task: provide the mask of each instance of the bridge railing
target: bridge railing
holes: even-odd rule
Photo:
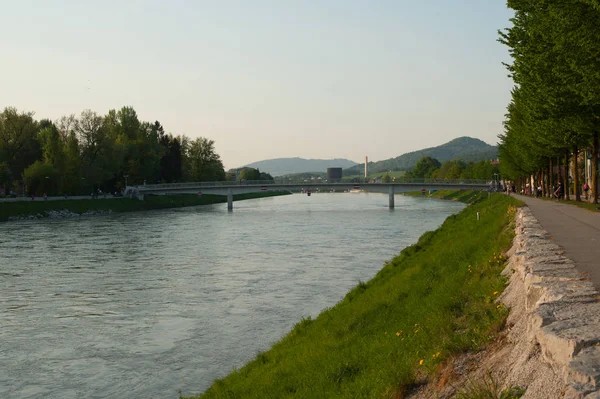
[[[447,185],[488,185],[492,184],[492,180],[458,179],[426,179],[396,178],[394,181],[386,183],[374,181],[352,181],[330,182],[324,179],[309,179],[295,180],[287,179],[240,181],[223,181],[201,182],[187,182],[141,185],[132,187],[142,190],[168,190],[216,187],[279,185],[291,185],[295,186],[300,185],[310,186],[311,185],[326,184],[330,186],[338,185],[343,186],[366,184],[373,185],[381,184],[384,185],[406,184],[417,185],[421,184],[428,185],[434,184]]]

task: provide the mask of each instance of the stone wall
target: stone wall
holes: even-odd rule
[[[599,293],[585,277],[576,270],[574,262],[566,257],[562,249],[551,241],[551,237],[542,227],[527,207],[519,209],[516,221],[516,235],[513,247],[509,253],[510,261],[504,273],[511,274],[511,285],[519,288],[518,295],[525,301],[526,340],[539,347],[543,360],[549,364],[556,374],[565,378],[564,398],[600,399],[600,308]],[[510,292],[515,292],[509,288],[503,300],[510,306]]]

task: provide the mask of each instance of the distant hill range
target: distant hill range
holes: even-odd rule
[[[390,170],[394,171],[411,170],[421,157],[430,156],[436,159],[442,163],[449,160],[455,160],[459,159],[468,162],[476,162],[484,160],[490,160],[498,158],[498,150],[497,146],[492,146],[478,139],[467,137],[461,137],[439,146],[425,149],[404,154],[397,157],[375,162],[369,162],[368,167],[369,173],[374,173],[385,172]],[[345,169],[344,176],[361,175],[364,173],[364,163]]]
[[[274,176],[279,176],[297,173],[310,172],[326,172],[326,169],[332,167],[340,167],[346,169],[358,164],[357,163],[346,159],[332,159],[328,160],[320,159],[305,159],[296,157],[294,158],[281,158],[259,161],[244,166],[258,169],[262,172],[266,172]]]

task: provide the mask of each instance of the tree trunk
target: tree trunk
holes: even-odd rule
[[[594,130],[593,137],[592,162],[591,180],[592,184],[592,201],[594,204],[598,204],[598,144],[598,132]]]
[[[548,183],[547,174],[547,169],[545,168],[543,168],[541,174],[542,172],[542,197],[546,197],[548,190],[548,186],[547,188]]]
[[[553,194],[554,188],[554,177],[553,162],[552,157],[549,157],[549,165],[548,184],[548,195],[551,199]]]
[[[578,159],[579,154],[577,146],[574,146],[573,153],[573,179],[574,185],[575,199],[576,201],[581,202],[580,182],[579,176]]]
[[[568,201],[570,200],[570,189],[569,168],[569,164],[570,166],[569,157],[569,151],[567,148],[565,151],[565,164],[564,181],[563,185],[564,189],[564,199]]]

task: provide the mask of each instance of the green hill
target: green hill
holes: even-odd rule
[[[375,173],[389,171],[411,170],[420,158],[426,156],[430,156],[443,163],[444,162],[450,160],[460,159],[466,162],[496,159],[498,155],[498,150],[497,146],[492,146],[478,139],[467,137],[461,137],[439,146],[425,149],[404,154],[397,157],[375,162],[369,162],[369,173]],[[344,170],[344,175],[358,175],[364,173],[364,162]]]

